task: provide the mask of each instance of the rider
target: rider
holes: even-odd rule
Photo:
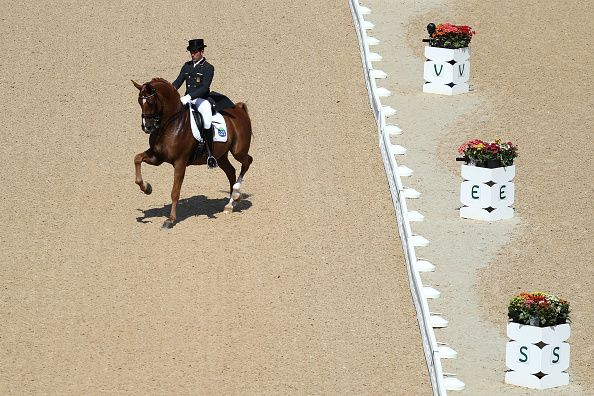
[[[179,89],[185,80],[186,86],[186,90],[185,95],[181,97],[181,101],[184,106],[190,102],[194,105],[202,116],[204,127],[203,135],[207,145],[208,155],[207,164],[209,168],[217,167],[217,162],[214,156],[212,156],[213,130],[212,125],[212,115],[211,104],[207,99],[210,92],[210,87],[214,74],[214,68],[211,64],[207,62],[204,56],[204,49],[206,46],[203,39],[193,39],[189,41],[187,49],[190,53],[191,59],[182,66],[179,76],[172,83],[175,88]]]

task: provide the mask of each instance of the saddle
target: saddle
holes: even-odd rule
[[[197,157],[207,151],[208,158],[207,162],[210,169],[217,166],[216,159],[212,157],[211,150],[212,152],[213,129],[205,130],[202,116],[199,112],[195,104],[191,104],[195,121],[201,136],[202,140],[197,142],[197,146],[189,160],[189,163],[194,162]],[[211,106],[212,115],[214,116],[217,112],[220,112],[226,109],[235,107],[235,104],[226,96],[214,91],[209,94],[207,99]]]
[[[204,124],[202,115],[199,112],[196,106],[192,103],[191,105],[192,109],[192,113],[197,126],[200,132],[202,137],[204,138],[203,134],[204,130]],[[212,111],[213,116],[215,114],[215,110],[213,107]]]
[[[188,160],[188,165],[192,163],[201,155],[207,150],[206,143],[206,137],[204,133],[204,129],[202,117],[193,104],[192,105],[193,109],[192,113],[194,117],[196,124],[198,127],[202,140],[193,139],[196,145],[195,149],[193,150],[192,154]]]

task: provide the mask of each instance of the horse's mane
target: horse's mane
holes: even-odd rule
[[[170,85],[171,85],[171,83],[163,78],[159,77],[158,77],[151,79],[151,83],[158,82],[164,83]]]
[[[172,83],[167,80],[163,78],[157,77],[158,78],[154,78],[149,82],[152,84],[156,83],[161,84],[162,84],[168,89],[172,91],[175,91],[178,95],[179,97],[179,94],[175,88],[172,84]]]

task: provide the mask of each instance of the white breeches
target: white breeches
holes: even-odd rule
[[[205,129],[209,129],[211,127],[212,119],[212,111],[210,102],[207,99],[197,98],[192,101],[196,106],[203,119],[204,127]]]

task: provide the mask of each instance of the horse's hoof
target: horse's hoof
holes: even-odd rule
[[[232,194],[232,199],[237,202],[241,200],[241,193],[237,191],[234,191]]]
[[[175,222],[170,219],[166,219],[162,226],[162,229],[170,229],[174,227]]]
[[[144,192],[146,195],[150,195],[152,192],[152,187],[150,183],[146,183],[146,188]]]
[[[231,214],[233,211],[233,207],[231,206],[225,206],[223,212],[225,214]]]

